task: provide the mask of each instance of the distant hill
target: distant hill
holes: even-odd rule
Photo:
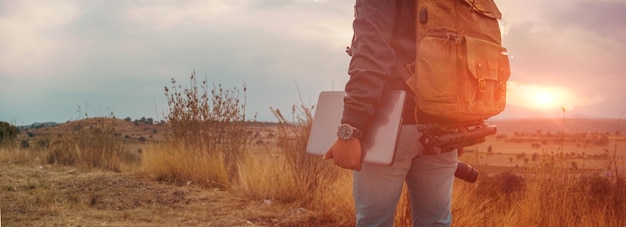
[[[99,127],[111,127],[115,129],[116,136],[127,141],[144,141],[158,138],[167,131],[167,126],[162,124],[150,124],[146,122],[132,122],[127,120],[110,118],[86,118],[84,119],[70,121],[62,123],[50,123],[32,124],[37,127],[28,126],[22,129],[22,133],[30,134],[29,137],[36,136],[46,136],[59,137],[63,134],[81,129],[90,129],[94,126]]]
[[[506,132],[510,133],[515,132],[535,132],[540,129],[544,132],[559,132],[563,131],[563,123],[565,126],[565,131],[569,133],[580,132],[608,132],[613,133],[618,130],[618,119],[587,119],[583,118],[577,119],[567,119],[548,118],[543,119],[500,119],[487,121],[488,124],[496,125],[498,129],[498,132]],[[622,133],[626,131],[626,120],[622,120],[619,126],[619,129]]]
[[[538,130],[545,132],[552,132],[554,133],[562,131],[563,119],[551,118],[535,118],[531,119],[495,119],[486,121],[488,124],[497,126],[499,132],[503,133],[524,132],[535,132]],[[618,128],[618,119],[603,119],[581,118],[566,118],[564,123],[566,132],[570,133],[577,132],[607,132],[614,133]],[[35,129],[49,127],[54,127],[63,130],[67,130],[77,123],[94,123],[99,118],[92,118],[62,123],[49,122],[35,123],[23,126],[18,126],[21,130],[28,129]],[[146,124],[137,124],[119,119],[108,119],[109,123],[115,123],[119,132],[132,134],[144,134],[140,131],[147,131]],[[623,119],[620,124],[619,130],[625,135],[626,130],[626,119]],[[272,122],[256,122],[260,125],[267,127],[273,127],[278,123]],[[149,126],[150,130],[159,129],[163,130],[167,126],[154,124]]]
[[[57,123],[55,122],[36,122],[29,125],[16,126],[21,130],[35,128],[39,128],[53,126],[57,125]]]

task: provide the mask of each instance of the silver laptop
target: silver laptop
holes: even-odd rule
[[[369,163],[388,165],[392,165],[401,126],[401,119],[406,92],[401,90],[394,90],[383,93],[380,102],[374,115],[368,122],[361,140],[363,155],[363,161]],[[310,134],[306,150],[308,154],[323,156],[337,139],[336,128],[340,125],[343,112],[343,100],[346,95],[345,91],[326,91],[320,93],[313,120]]]

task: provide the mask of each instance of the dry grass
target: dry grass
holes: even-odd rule
[[[352,185],[351,172],[338,168],[330,161],[322,161],[320,157],[309,156],[305,152],[312,120],[313,107],[294,106],[291,111],[292,118],[288,120],[280,110],[272,110],[278,119],[276,143],[251,146],[252,131],[245,117],[245,101],[239,101],[239,89],[227,90],[218,85],[209,87],[206,81],[198,82],[192,73],[190,86],[184,88],[172,80],[172,86],[166,89],[170,111],[167,117],[169,133],[162,136],[161,140],[143,147],[140,166],[145,173],[157,179],[173,182],[182,185],[191,183],[231,190],[250,199],[276,201],[313,211],[316,216],[311,225],[354,226],[354,205],[352,199]],[[561,146],[554,152],[546,152],[540,155],[541,160],[534,160],[518,175],[503,173],[489,177],[483,174],[477,183],[455,182],[453,194],[453,226],[626,226],[626,195],[622,178],[617,177],[617,173],[609,177],[573,173],[567,154],[569,148]],[[88,125],[77,124],[59,138],[52,138],[51,146],[43,146],[35,151],[13,148],[0,148],[0,163],[31,164],[60,164],[119,171],[125,159],[123,148],[116,137],[115,125],[106,124],[106,118]],[[58,197],[44,182],[35,180],[10,184],[36,194],[34,205],[56,210],[59,204],[72,203],[72,198]],[[410,208],[404,192],[397,207],[396,226],[410,226]],[[480,164],[479,152],[475,151],[461,158],[484,172],[485,166]],[[530,156],[532,149],[519,146],[519,150]],[[493,145],[497,151],[503,146],[512,146],[504,142]],[[609,166],[613,172],[618,164],[613,154],[614,161]],[[36,209],[25,204],[24,211]],[[0,190],[15,190],[15,188],[5,187]],[[619,153],[616,144],[613,153]]]
[[[621,179],[616,177],[608,178],[595,175],[583,175],[573,173],[565,151],[561,149],[541,156],[542,160],[537,160],[538,164],[533,167],[528,167],[524,177],[506,172],[492,177],[483,176],[475,185],[460,181],[455,183],[453,205],[454,226],[624,226],[626,211],[625,195],[622,189]],[[311,120],[306,108],[300,107],[305,117],[294,124],[282,123],[279,135],[279,146],[287,160],[291,159],[291,163],[299,163],[294,170],[283,172],[284,175],[298,174],[306,181],[294,184],[302,190],[319,183],[324,186],[309,188],[308,193],[302,196],[300,200],[294,202],[311,201],[310,208],[323,212],[319,215],[330,215],[335,223],[351,225],[354,219],[354,209],[351,198],[351,181],[349,172],[340,173],[336,169],[329,169],[329,175],[342,177],[325,179],[326,172],[318,169],[324,162],[315,157],[309,161],[304,153],[304,149]],[[411,226],[408,196],[404,192],[396,211],[396,226]],[[282,122],[286,122],[280,112],[276,112]],[[312,176],[305,175],[316,173]],[[287,186],[293,187],[292,183]]]
[[[453,197],[453,213],[455,226],[623,226],[625,222],[623,217],[626,213],[626,204],[622,199],[626,194],[620,191],[614,179],[594,175],[586,176],[570,174],[568,169],[555,165],[550,166],[546,165],[541,169],[531,168],[524,177],[508,173],[504,173],[490,177],[483,177],[475,184],[469,184],[462,182],[456,182]]]
[[[240,167],[239,180],[236,189],[241,193],[249,198],[262,200],[266,199],[273,200],[280,200],[290,202],[294,201],[298,199],[298,193],[292,189],[299,187],[295,181],[294,173],[286,164],[284,157],[265,153],[247,157]]]
[[[156,144],[144,152],[143,165],[145,171],[159,178],[180,183],[193,182],[208,186],[229,188],[242,195],[254,200],[278,201],[315,211],[317,218],[313,223],[340,226],[352,226],[354,218],[354,206],[351,195],[351,172],[336,168],[330,161],[323,161],[318,157],[306,155],[304,151],[310,129],[312,108],[295,105],[291,112],[294,116],[289,122],[279,110],[273,110],[279,120],[276,147],[259,147],[244,146],[234,174],[230,173],[224,155],[228,146],[215,146],[213,150],[206,150],[206,146],[192,146],[175,141]],[[523,173],[526,177],[505,173],[489,177],[483,175],[476,184],[471,184],[460,181],[455,183],[453,199],[453,226],[623,226],[623,217],[626,213],[623,190],[618,186],[617,179],[596,176],[584,177],[572,174],[562,150],[544,155]],[[396,226],[410,226],[410,208],[404,192],[397,209]],[[479,153],[465,155],[470,160]],[[186,138],[192,145],[199,145]],[[478,163],[468,162],[480,168]]]
[[[260,199],[291,204],[318,212],[318,223],[348,225],[354,217],[351,199],[351,181],[350,172],[341,170],[329,162],[322,162],[319,157],[312,157],[304,153],[312,120],[311,108],[303,106],[292,108],[292,121],[286,120],[279,110],[273,110],[279,120],[276,142],[278,150],[264,151],[250,151],[251,132],[243,114],[245,107],[239,99],[239,90],[225,90],[220,86],[209,89],[206,82],[196,83],[196,76],[192,73],[190,86],[184,88],[173,81],[171,88],[166,88],[170,110],[168,117],[168,124],[172,129],[163,141],[147,149],[143,154],[142,166],[145,171],[159,179],[183,183],[188,182],[199,183],[209,187],[220,187],[232,189],[252,199]]]
[[[87,169],[91,169],[95,168],[114,171],[118,172],[121,171],[121,165],[125,151],[118,137],[116,129],[116,121],[113,116],[106,118],[95,118],[78,121],[73,123],[70,131],[64,134],[59,134],[46,150],[46,160],[48,164],[75,165]]]
[[[180,185],[190,182],[211,187],[229,188],[233,191],[250,199],[276,201],[315,212],[316,218],[310,221],[315,224],[339,226],[352,226],[354,218],[354,207],[351,195],[351,173],[336,167],[329,161],[323,161],[319,158],[306,155],[304,151],[310,122],[306,114],[307,110],[300,110],[303,117],[294,122],[282,121],[278,126],[278,136],[275,144],[268,146],[245,146],[241,160],[237,164],[236,179],[229,173],[223,153],[226,146],[217,146],[217,153],[165,141],[144,147],[141,166],[145,172],[159,179],[175,182]],[[626,204],[623,186],[616,177],[588,176],[573,173],[567,164],[567,159],[557,151],[553,154],[542,155],[534,167],[529,167],[522,173],[525,177],[506,173],[488,177],[484,173],[476,184],[459,181],[454,184],[453,207],[453,226],[621,226],[625,225]],[[30,176],[24,181],[3,184],[5,191],[28,191],[28,195],[17,209],[25,211],[56,211],[64,207],[81,205],[69,194],[58,194],[36,176]],[[0,147],[0,164],[46,164],[38,158],[45,154],[50,154],[52,149],[34,150]],[[407,198],[403,195],[397,209],[396,226],[411,226]],[[483,167],[472,160],[477,153],[469,153],[461,158],[478,168]],[[73,162],[77,166],[81,166],[80,162]],[[72,146],[88,146],[76,144]],[[89,143],[95,146],[99,143]]]
[[[319,219],[318,223],[343,226],[351,223],[354,217],[354,208],[351,197],[351,190],[352,181],[350,171],[344,170],[335,166],[329,161],[322,161],[320,157],[306,155],[305,150],[312,121],[311,113],[312,107],[301,106],[292,107],[292,120],[288,121],[279,110],[272,110],[279,121],[277,142],[278,150],[265,152],[251,156],[242,164],[238,189],[242,193],[252,198],[277,200],[316,211]]]
[[[6,147],[0,147],[0,164],[40,164],[39,152],[34,152],[27,149],[12,148]]]
[[[191,150],[187,147],[175,144],[156,144],[151,146],[143,152],[142,163],[143,171],[158,179],[173,182],[180,184],[194,183],[204,185],[208,187],[221,187],[226,188],[230,186],[230,182],[226,168],[224,165],[224,159],[222,155],[218,153],[210,153],[197,150]]]

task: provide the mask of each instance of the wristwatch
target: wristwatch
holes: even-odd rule
[[[357,138],[357,139],[361,138],[361,131],[358,129],[348,124],[345,123],[338,126],[337,135],[340,139],[344,140],[348,140],[352,138]]]

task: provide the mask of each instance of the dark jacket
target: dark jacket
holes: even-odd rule
[[[346,123],[363,130],[368,120],[373,114],[379,99],[384,90],[393,90],[402,89],[407,92],[407,101],[404,108],[403,123],[408,124],[415,123],[414,113],[415,109],[415,95],[408,87],[400,74],[399,70],[404,70],[406,65],[411,63],[415,60],[416,50],[415,13],[416,1],[412,0],[357,0],[355,6],[355,18],[353,23],[354,37],[351,47],[352,58],[350,62],[348,73],[350,77],[345,88],[347,95],[344,101],[344,109],[342,123]]]

